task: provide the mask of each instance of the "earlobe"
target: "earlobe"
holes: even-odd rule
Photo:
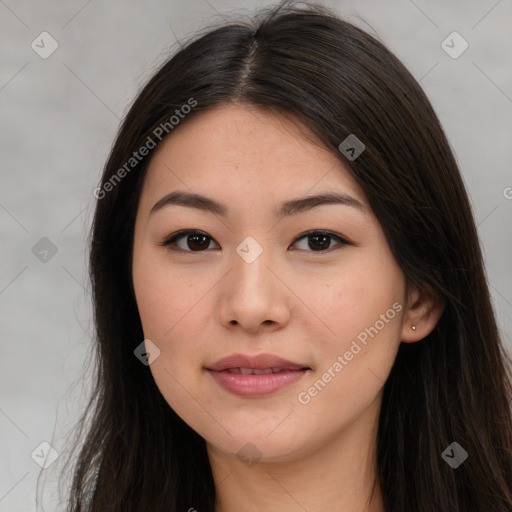
[[[445,302],[443,298],[433,291],[414,287],[409,293],[407,305],[401,337],[402,342],[409,343],[420,341],[430,334],[436,326],[444,310]]]

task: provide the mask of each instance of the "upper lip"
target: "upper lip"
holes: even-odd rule
[[[219,360],[207,367],[208,370],[219,371],[235,368],[266,369],[271,368],[285,370],[294,370],[309,369],[308,365],[292,362],[271,354],[261,354],[253,356],[242,354],[234,354]]]

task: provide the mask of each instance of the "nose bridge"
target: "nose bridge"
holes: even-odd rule
[[[262,240],[263,236],[259,236],[260,242],[254,236],[247,236],[236,248],[233,260],[234,268],[234,278],[238,284],[237,288],[241,293],[242,297],[248,292],[253,298],[253,302],[259,299],[258,295],[263,291],[268,294],[268,286],[273,286],[270,282],[269,275],[270,271],[268,267],[272,267],[272,252],[268,246],[268,240]]]
[[[260,242],[254,237],[248,236],[236,247],[235,252],[230,259],[231,270],[223,286],[220,308],[221,323],[226,326],[235,322],[248,330],[255,331],[260,324],[272,322],[279,324],[283,323],[289,314],[286,296],[286,289],[271,269],[277,267],[271,248],[264,247],[263,235]]]

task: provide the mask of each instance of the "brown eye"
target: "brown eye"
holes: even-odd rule
[[[173,235],[164,241],[161,245],[168,246],[173,250],[180,250],[186,252],[201,252],[206,250],[210,245],[210,243],[213,239],[203,232],[195,230],[191,230],[187,231],[182,231]],[[184,238],[185,242],[181,245],[177,242]]]
[[[319,230],[306,233],[296,239],[296,243],[304,239],[308,240],[307,247],[298,250],[305,250],[311,252],[325,252],[332,248],[330,243],[334,240],[338,241],[338,246],[348,245],[349,241],[337,234],[327,231],[317,231]]]

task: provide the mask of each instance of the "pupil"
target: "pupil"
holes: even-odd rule
[[[314,249],[323,250],[328,248],[330,243],[330,236],[328,235],[313,235],[309,237],[309,244],[308,244],[311,249]],[[316,246],[315,248],[315,244],[318,240],[319,239],[323,239],[324,243],[319,243],[320,247]],[[312,245],[311,240],[315,240],[315,241]]]
[[[209,243],[207,240],[208,237],[204,235],[198,234],[192,234],[194,235],[189,235],[188,240],[188,245],[191,250],[200,250],[205,249],[208,247]],[[198,248],[194,248],[195,241],[191,243],[191,239],[196,241],[199,239],[203,239],[203,244],[198,243]]]

